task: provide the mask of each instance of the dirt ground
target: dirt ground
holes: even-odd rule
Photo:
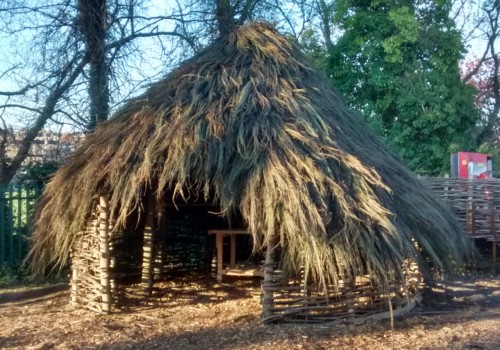
[[[392,330],[388,321],[364,322],[347,325],[308,325],[286,324],[260,325],[260,297],[259,282],[254,280],[230,280],[216,285],[212,279],[192,278],[177,279],[157,285],[156,297],[148,300],[140,298],[131,300],[122,310],[110,315],[101,315],[88,311],[72,308],[69,304],[69,291],[63,286],[40,290],[4,291],[0,296],[0,349],[193,349],[287,349],[500,349],[500,277],[482,276],[452,283],[447,291],[439,287],[408,315],[397,319]]]

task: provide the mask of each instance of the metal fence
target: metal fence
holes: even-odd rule
[[[21,182],[0,188],[0,265],[15,264],[21,263],[27,254],[29,247],[29,238],[31,234],[31,230],[33,214],[35,204],[41,193],[43,185],[37,182]]]

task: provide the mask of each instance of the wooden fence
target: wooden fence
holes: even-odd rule
[[[32,218],[34,206],[42,191],[42,184],[34,182],[20,182],[0,188],[0,267],[3,265],[20,264],[25,257],[27,253],[29,245],[28,239],[31,233]]]
[[[472,238],[484,238],[492,240],[500,240],[500,179],[474,179],[448,178],[428,178],[423,180],[435,194],[442,198],[451,209],[467,234]]]

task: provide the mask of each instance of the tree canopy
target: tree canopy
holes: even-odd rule
[[[470,149],[474,144],[475,127],[478,121],[478,113],[474,103],[474,90],[467,86],[461,81],[458,63],[462,56],[463,50],[460,34],[450,16],[450,1],[440,0],[413,1],[409,0],[394,1],[384,0],[337,0],[335,11],[335,20],[342,33],[330,52],[328,72],[335,86],[343,93],[350,104],[361,111],[373,128],[404,158],[411,168],[423,174],[439,174],[449,169],[449,153],[461,149]]]

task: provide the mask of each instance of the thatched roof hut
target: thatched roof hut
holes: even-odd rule
[[[324,289],[349,276],[370,275],[378,286],[382,288],[403,279],[403,266],[406,259],[417,261],[421,270],[425,270],[430,260],[434,266],[448,269],[469,253],[469,243],[450,214],[400,161],[338,97],[326,79],[314,69],[299,49],[267,25],[254,24],[238,27],[231,35],[220,39],[149,88],[143,95],[130,101],[91,135],[69,161],[55,175],[47,187],[38,206],[31,256],[33,266],[38,269],[51,265],[60,266],[66,264],[77,241],[83,234],[101,196],[109,201],[109,236],[135,226],[146,211],[163,212],[166,203],[191,203],[193,198],[200,198],[218,208],[224,216],[240,215],[253,237],[256,250],[267,247],[280,248],[279,267],[289,276],[301,275],[305,285],[314,285]]]

